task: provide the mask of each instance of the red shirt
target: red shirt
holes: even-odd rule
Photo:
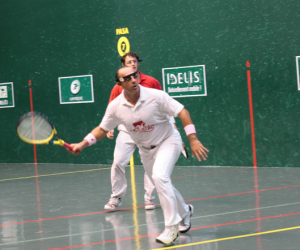
[[[139,72],[140,76],[140,79],[139,84],[144,87],[158,89],[158,90],[162,90],[160,83],[154,78],[150,76],[142,74],[143,73]],[[113,87],[109,100],[109,103],[122,93],[123,90],[124,89],[117,84]]]

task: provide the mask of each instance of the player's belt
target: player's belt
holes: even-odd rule
[[[153,148],[157,147],[157,145],[150,145],[149,147],[143,146],[144,148],[149,149],[155,149]]]

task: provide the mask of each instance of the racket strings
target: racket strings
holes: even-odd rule
[[[35,141],[45,140],[52,136],[52,126],[43,118],[39,116],[29,116],[22,120],[18,126],[18,132],[25,138]]]

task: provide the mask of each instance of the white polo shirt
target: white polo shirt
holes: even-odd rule
[[[118,125],[122,123],[126,128],[134,142],[139,146],[148,147],[152,145],[157,145],[173,133],[174,127],[169,121],[169,116],[177,117],[178,115],[184,107],[184,106],[172,98],[166,93],[164,91],[143,87],[139,84],[140,90],[140,97],[135,106],[129,103],[125,98],[124,91],[108,105],[106,112],[99,126],[105,131],[109,131],[113,129]]]

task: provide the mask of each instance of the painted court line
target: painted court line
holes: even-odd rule
[[[194,176],[205,175],[211,174],[222,173],[236,171],[244,170],[249,169],[253,169],[253,167],[246,167],[242,168],[230,170],[226,170],[213,172],[204,173],[189,175],[179,176],[171,177],[171,179],[186,177]]]
[[[86,172],[102,170],[107,170],[112,168],[110,167],[106,168],[93,169],[77,171],[68,172],[56,173],[43,175],[39,175],[24,177],[20,177],[4,179],[0,179],[0,182],[7,181],[17,180],[34,178],[39,177],[43,177],[60,175],[67,174],[82,173]],[[254,167],[247,167],[245,168],[241,168],[237,169],[220,171],[203,173],[199,174],[189,175],[179,176],[171,177],[171,179],[186,177],[202,175],[205,175],[219,173],[227,172],[236,171],[247,169],[251,169]],[[125,166],[128,167],[130,167],[130,165]]]
[[[93,171],[102,170],[106,170],[111,168],[101,168],[99,169],[94,169],[78,171],[68,172],[57,173],[51,174],[42,175],[34,176],[22,177],[6,179],[1,179],[0,181],[8,181],[15,180],[26,179],[40,177],[52,176],[59,175],[67,174],[80,173]]]
[[[192,243],[182,245],[178,245],[174,246],[160,248],[154,249],[151,250],[156,250],[171,249],[185,247],[190,246],[203,244],[207,243],[218,242],[222,241],[235,239],[248,237],[261,235],[274,233],[286,231],[298,229],[300,229],[300,226],[296,226],[298,227],[293,227],[280,229],[268,231],[256,233],[250,234],[241,235],[230,237],[217,239],[204,241]]]
[[[290,228],[288,228],[257,233],[231,237],[218,239],[215,240],[199,242],[176,246],[169,247],[165,248],[153,249],[154,250],[167,249],[183,247],[187,246],[196,245],[213,242],[220,241],[228,239],[232,239],[246,237],[264,234],[283,231],[291,230],[300,228],[300,226],[296,227]],[[68,249],[86,246],[94,245],[98,245],[110,242],[113,242],[127,240],[147,237],[159,235],[159,233],[156,234],[146,235],[135,237],[134,237],[119,239],[112,240],[108,241],[97,242],[71,246],[62,247],[51,249],[47,249],[50,250],[57,250]],[[298,214],[300,214],[300,212],[295,213],[283,215],[266,217],[264,218],[258,218],[245,221],[242,221],[227,223],[215,225],[206,226],[198,228],[194,228],[190,230],[204,229],[202,228],[204,228],[220,226],[242,223],[254,221],[280,217],[293,215]]]
[[[232,222],[219,224],[204,226],[191,229],[192,230],[196,230],[208,228],[214,227],[218,227],[228,225],[239,224],[248,222],[259,221],[269,219],[279,218],[289,216],[295,215],[299,215],[300,213],[300,212],[297,212],[293,213],[279,215],[271,216],[259,218],[250,219],[248,220],[244,220]]]
[[[17,222],[5,224],[0,224],[0,226],[6,226],[20,224],[30,223],[35,222],[51,220],[54,220],[66,218],[77,217],[89,215],[92,215],[104,213],[108,213],[111,211],[105,211],[107,210],[103,211],[88,213],[82,214],[72,215],[57,217],[48,218],[33,220],[29,221]],[[118,211],[134,209],[131,207],[129,208],[117,209],[113,211]],[[141,208],[145,206],[138,206],[140,207],[135,207],[137,208]]]
[[[51,237],[47,237],[29,240],[5,243],[0,244],[0,246],[3,245],[7,245],[23,243],[44,240],[61,238],[66,237],[82,236],[83,235],[97,233],[101,233],[111,231],[120,230],[124,230],[136,227],[135,225],[131,226],[117,228],[113,228],[104,230],[93,231],[89,232],[72,234],[55,236]],[[237,213],[253,211],[257,209],[255,208],[252,209],[240,210],[215,214],[208,215],[195,217],[192,217],[192,220],[206,218],[210,217],[219,216]],[[191,231],[194,230],[201,229],[218,226],[228,225],[232,224],[243,223],[258,220],[256,217],[256,219],[246,220],[227,223],[215,225],[210,225],[196,228],[192,228]],[[300,201],[295,203],[281,204],[273,206],[261,207],[260,210],[274,208],[300,204]],[[272,217],[258,218],[260,219],[264,219],[275,218],[299,214],[300,212],[297,212],[297,213],[281,215],[271,216]],[[141,224],[137,226],[137,227],[141,227],[149,225],[150,224]],[[165,222],[160,222],[156,223],[152,223],[151,225],[159,224],[163,224]]]
[[[234,211],[227,212],[216,214],[208,215],[195,217],[194,215],[192,218],[193,220],[196,219],[211,217],[215,216],[224,215],[232,214],[237,213],[253,211],[257,210],[257,208],[251,208],[253,209],[249,209]],[[294,202],[296,203],[281,204],[272,206],[262,207],[259,208],[260,210],[274,208],[282,207],[287,206],[300,204],[300,202]]]
[[[230,194],[221,195],[208,197],[199,198],[193,199],[185,200],[185,202],[192,201],[208,199],[217,198],[223,197],[232,196],[243,194],[246,194],[260,192],[269,191],[273,190],[284,189],[296,187],[300,187],[300,185],[293,185],[295,186],[278,187],[266,189],[259,190],[255,190],[243,192]]]
[[[98,242],[85,244],[73,246],[62,247],[58,248],[48,249],[46,250],[57,250],[68,249],[78,247],[89,246],[103,244],[108,243],[121,241],[134,239],[138,238],[142,238],[154,236],[159,235],[157,234],[153,234],[151,235],[145,235],[137,237],[132,237],[120,239],[116,239],[107,241]]]
[[[28,223],[35,222],[50,220],[60,219],[64,218],[77,217],[81,216],[98,214],[102,213],[106,213],[109,211],[101,211],[97,212],[94,212],[82,214],[72,215],[63,216],[59,217],[49,218],[33,220],[29,221],[17,222],[4,224],[0,224],[0,226],[6,226],[11,225]],[[192,201],[207,199],[217,198],[236,195],[252,193],[259,192],[275,190],[282,189],[297,187],[300,187],[300,185],[293,185],[295,186],[278,187],[274,188],[266,189],[255,191],[250,191],[232,194],[221,195],[217,196],[208,197],[200,198],[195,199],[185,200],[185,202]],[[117,211],[133,209],[131,206],[130,208],[126,208],[114,210]],[[140,206],[136,208],[141,208],[145,206]],[[157,204],[155,205],[159,205],[161,204]]]

